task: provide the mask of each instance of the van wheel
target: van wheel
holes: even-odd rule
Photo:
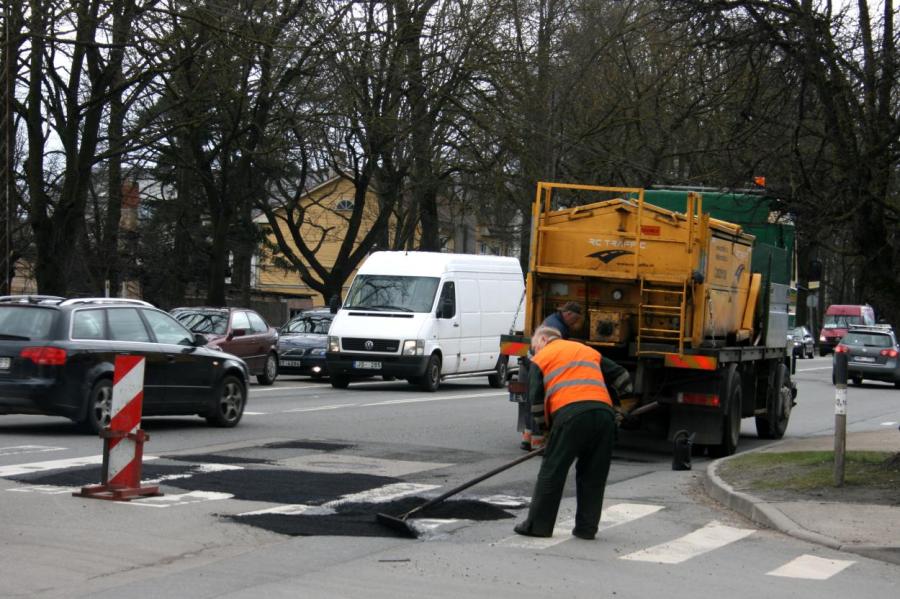
[[[501,388],[505,387],[507,383],[508,367],[508,356],[503,355],[499,357],[495,373],[488,376],[488,381],[491,388]]]
[[[424,375],[419,386],[424,390],[430,392],[434,392],[439,388],[440,382],[440,377],[441,363],[440,358],[436,355],[432,355],[429,359]]]
[[[86,410],[83,419],[78,422],[79,427],[85,432],[93,434],[97,434],[107,426],[109,425],[111,417],[111,405],[113,386],[112,381],[108,379],[100,379],[94,385],[88,395]]]
[[[277,377],[278,373],[278,362],[277,357],[273,352],[267,355],[263,372],[257,376],[257,380],[260,385],[272,385]]]

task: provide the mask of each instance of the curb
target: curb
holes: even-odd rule
[[[771,504],[754,496],[735,490],[717,474],[719,465],[736,456],[730,456],[712,461],[707,467],[703,485],[706,492],[710,497],[726,507],[746,517],[755,523],[805,541],[825,546],[832,549],[853,553],[891,563],[900,564],[900,547],[894,546],[864,545],[854,545],[846,544],[827,536],[802,527]]]

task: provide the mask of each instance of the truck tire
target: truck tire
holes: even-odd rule
[[[739,442],[742,414],[741,415],[742,393],[740,376],[735,368],[731,368],[723,375],[723,396],[727,398],[722,428],[722,442],[717,445],[709,445],[709,455],[717,458],[734,454]]]
[[[496,367],[496,373],[489,375],[488,380],[490,387],[495,388],[506,388],[508,371],[508,356],[503,355],[499,357]]]
[[[440,383],[441,361],[439,356],[432,354],[426,366],[425,372],[421,380],[420,386],[423,391],[434,392],[439,388]]]
[[[767,391],[766,416],[756,416],[755,420],[758,437],[764,439],[782,439],[788,424],[793,403],[792,391],[790,386],[788,368],[781,362],[776,369],[771,388]]]

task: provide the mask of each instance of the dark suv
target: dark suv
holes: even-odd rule
[[[270,385],[274,383],[279,371],[279,366],[277,349],[278,331],[272,327],[255,311],[243,308],[188,307],[172,309],[171,313],[177,320],[194,333],[200,333],[206,336],[209,346],[236,355],[245,361],[250,371],[261,385]]]
[[[145,356],[143,416],[199,414],[214,426],[233,427],[241,420],[246,402],[249,373],[244,361],[225,353],[204,347],[206,339],[189,331],[168,314],[143,301],[110,298],[64,299],[45,296],[0,296],[0,414],[40,414],[68,417],[90,432],[97,432],[109,423],[115,357],[124,354]]]
[[[900,346],[893,330],[889,325],[872,325],[870,326],[852,326],[835,348],[836,355],[840,353],[846,353],[848,360],[848,378],[856,385],[861,385],[863,379],[891,382],[900,389]]]

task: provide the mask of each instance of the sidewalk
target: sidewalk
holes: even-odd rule
[[[807,541],[893,563],[900,564],[900,489],[896,505],[889,506],[860,503],[843,503],[816,501],[808,499],[769,501],[736,490],[719,475],[721,464],[731,457],[713,461],[707,468],[705,483],[707,493],[714,499],[759,524]],[[900,452],[900,432],[894,425],[883,430],[847,434],[847,451],[877,451]],[[779,453],[799,451],[833,451],[833,436],[788,439],[756,451]]]

